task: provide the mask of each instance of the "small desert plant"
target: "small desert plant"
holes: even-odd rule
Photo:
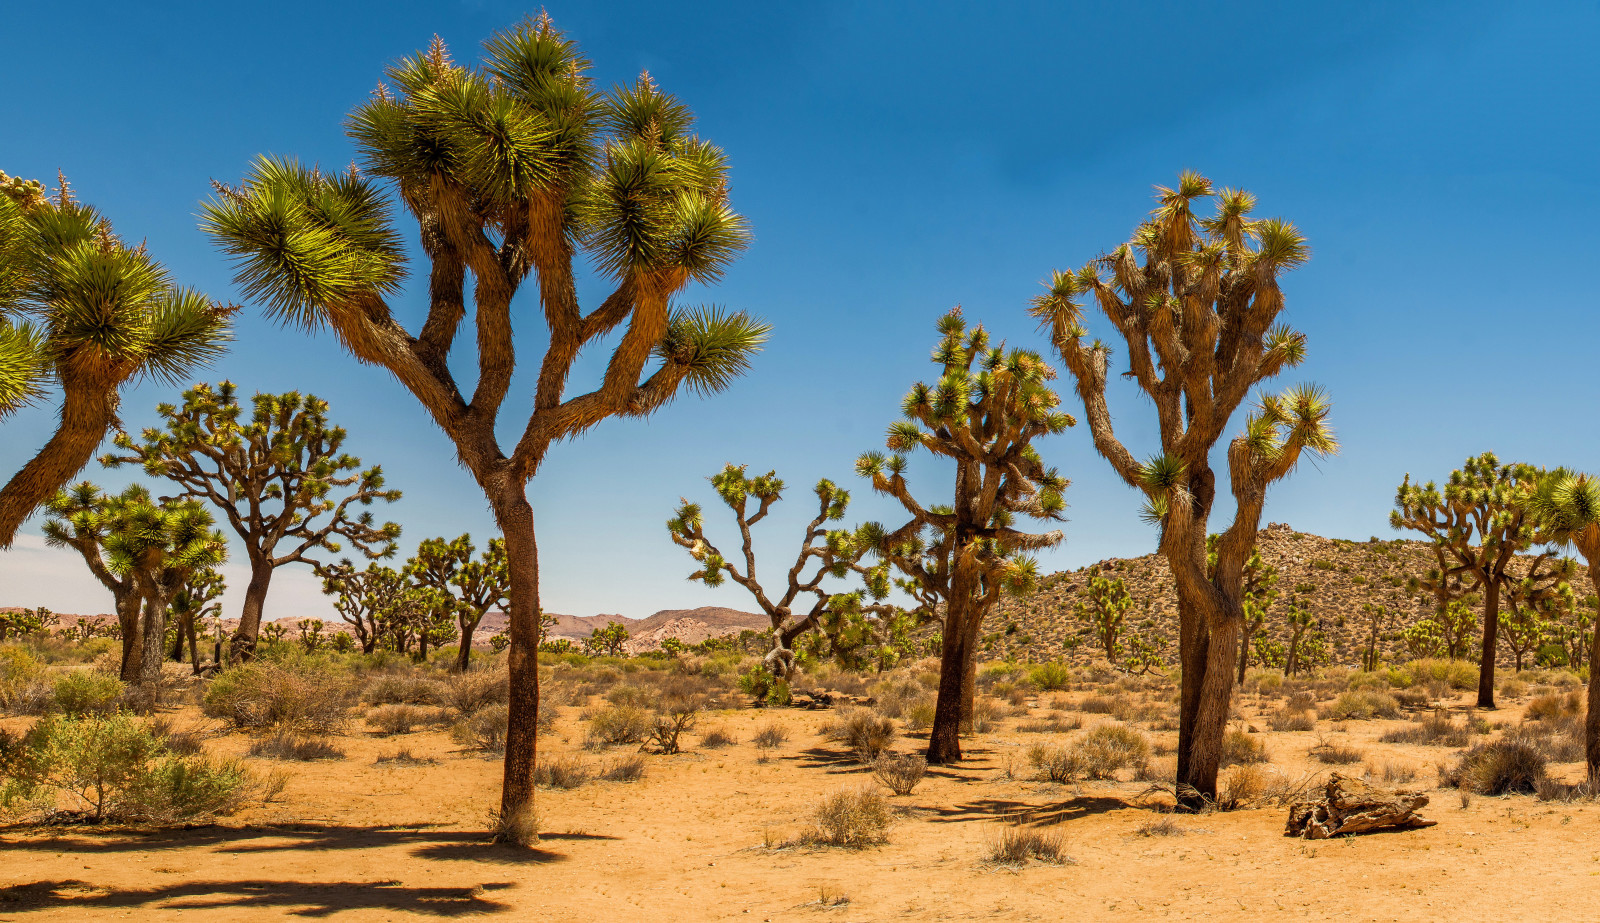
[[[675,754],[680,752],[680,739],[682,735],[693,728],[697,719],[697,710],[675,710],[655,716],[646,745],[661,754]]]
[[[1108,696],[1094,694],[1086,697],[1079,706],[1080,711],[1091,714],[1112,714],[1118,707],[1118,700]]]
[[[1129,767],[1138,769],[1146,764],[1150,753],[1149,743],[1142,734],[1131,728],[1115,725],[1100,725],[1089,732],[1075,747],[1081,756],[1085,773],[1092,779],[1113,779],[1116,771]]]
[[[1408,764],[1399,764],[1391,762],[1385,762],[1381,768],[1369,765],[1366,769],[1366,776],[1377,779],[1387,784],[1405,784],[1413,782],[1418,774],[1416,768]]]
[[[1576,690],[1565,694],[1547,694],[1536,697],[1528,705],[1524,714],[1525,720],[1551,721],[1579,714],[1583,707],[1583,701]]]
[[[1078,748],[1054,748],[1036,745],[1028,749],[1027,757],[1029,764],[1038,771],[1040,780],[1058,784],[1069,784],[1081,778],[1085,770],[1084,762]]]
[[[361,698],[368,703],[374,705],[402,704],[411,705],[429,705],[440,704],[446,693],[446,687],[433,679],[409,671],[379,673],[370,680],[362,691]]]
[[[1059,865],[1071,861],[1064,853],[1064,838],[1059,832],[1039,830],[1017,826],[1007,826],[1002,828],[989,848],[988,861],[996,865],[1019,867],[1026,865],[1030,859],[1048,864]]]
[[[1082,718],[1075,716],[1057,716],[1053,715],[1043,719],[1025,722],[1018,725],[1017,730],[1024,733],[1064,733],[1082,728]]]
[[[703,734],[699,746],[704,749],[717,749],[738,744],[738,740],[722,728],[715,728]]]
[[[414,705],[400,704],[387,704],[378,706],[369,711],[366,717],[367,722],[383,735],[394,735],[411,733],[417,725],[424,723],[430,716],[425,710]]]
[[[904,709],[904,724],[908,730],[924,730],[932,726],[936,709],[936,699],[931,696],[924,696],[915,700]]]
[[[538,830],[538,818],[531,801],[520,810],[509,814],[503,814],[497,811],[491,812],[489,818],[493,841],[506,845],[524,847],[539,843]]]
[[[863,763],[872,763],[892,745],[896,732],[893,721],[864,710],[858,710],[842,715],[824,730],[828,738],[842,743],[851,750],[857,760]]]
[[[463,717],[470,715],[487,706],[507,703],[509,699],[508,670],[502,668],[471,670],[450,675],[439,687],[440,703]],[[540,699],[542,712],[547,695],[542,694]]]
[[[1267,793],[1268,787],[1266,774],[1259,765],[1244,765],[1235,768],[1228,776],[1217,798],[1217,806],[1223,810],[1233,810],[1247,806],[1261,799]]]
[[[1400,711],[1399,704],[1393,696],[1367,689],[1344,692],[1339,696],[1329,710],[1329,717],[1333,720],[1388,718],[1398,717]]]
[[[908,796],[927,774],[927,764],[925,758],[919,754],[900,754],[884,753],[878,757],[874,765],[874,777],[898,796]]]
[[[211,680],[204,694],[204,710],[208,716],[220,718],[237,728],[259,728],[282,726],[315,733],[329,733],[343,727],[353,690],[347,676],[328,665],[317,662],[276,662],[257,660],[223,671]]]
[[[1520,698],[1527,695],[1529,687],[1527,683],[1519,679],[1513,677],[1507,679],[1501,684],[1500,693],[1504,698]]]
[[[809,844],[852,848],[858,848],[883,842],[891,819],[888,803],[880,794],[869,788],[844,789],[827,796],[818,804],[813,813],[814,828],[805,839]]]
[[[116,677],[91,670],[73,670],[58,677],[52,685],[53,710],[71,717],[107,714],[116,710],[125,690],[124,684]]]
[[[646,763],[643,757],[635,755],[625,757],[610,765],[598,775],[599,780],[614,782],[636,782],[644,777],[646,769]]]
[[[344,759],[346,755],[342,749],[322,738],[302,736],[290,733],[281,732],[253,741],[247,751],[247,756],[260,758],[299,761],[333,760]]]
[[[1316,715],[1314,711],[1292,709],[1288,707],[1283,707],[1273,712],[1267,716],[1266,723],[1271,730],[1279,732],[1296,731],[1309,731],[1315,729]]]
[[[1457,766],[1441,776],[1441,783],[1483,795],[1498,795],[1513,792],[1536,793],[1538,781],[1545,776],[1546,758],[1537,747],[1524,740],[1503,738],[1489,743],[1476,745],[1463,753]]]
[[[780,725],[774,724],[767,724],[755,733],[752,738],[752,743],[761,751],[775,751],[788,741],[789,737],[788,731]]]
[[[1136,828],[1135,833],[1140,836],[1147,837],[1170,837],[1186,835],[1188,831],[1177,823],[1169,815],[1156,820],[1147,821]]]
[[[504,705],[492,705],[480,709],[451,727],[451,737],[464,746],[489,753],[503,752],[508,728],[508,707]]]
[[[1028,680],[1035,686],[1044,691],[1059,691],[1068,689],[1071,684],[1071,671],[1065,664],[1051,662],[1036,665],[1028,672]]]
[[[623,684],[612,687],[605,695],[606,700],[614,706],[623,707],[646,708],[652,703],[653,695],[645,689],[631,684]]]
[[[1317,744],[1310,749],[1308,755],[1320,762],[1331,765],[1347,765],[1362,761],[1365,755],[1360,749],[1324,740],[1320,740]]]
[[[1241,764],[1268,762],[1269,758],[1264,742],[1257,735],[1253,735],[1243,730],[1235,728],[1228,731],[1224,737],[1221,761],[1223,767]]]
[[[192,727],[180,730],[167,718],[156,718],[149,721],[150,729],[163,743],[168,752],[182,756],[200,755],[204,753],[203,734],[199,729]]]
[[[1417,744],[1452,747],[1465,747],[1469,742],[1470,732],[1468,726],[1455,724],[1444,710],[1436,710],[1409,725],[1387,731],[1380,736],[1380,742],[1387,743]]]
[[[654,723],[649,713],[637,706],[621,705],[601,709],[592,715],[584,745],[590,749],[602,749],[608,746],[627,744],[640,744],[651,732]]]
[[[374,761],[376,765],[390,764],[409,765],[432,765],[437,764],[438,760],[431,757],[416,756],[409,748],[402,748],[391,754],[380,754]]]
[[[547,757],[536,762],[534,768],[534,784],[547,788],[568,789],[576,788],[590,779],[590,770],[575,757]]]

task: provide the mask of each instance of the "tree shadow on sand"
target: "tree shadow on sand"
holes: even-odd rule
[[[375,909],[426,916],[453,916],[507,912],[513,905],[487,898],[484,893],[515,887],[509,882],[487,883],[472,887],[405,887],[396,882],[333,882],[263,880],[183,882],[165,886],[136,889],[105,889],[83,881],[41,881],[0,889],[0,913],[70,909],[83,914],[101,910],[161,909],[166,910],[217,910],[233,908],[275,908],[287,916],[324,917],[348,910]]]
[[[945,823],[976,821],[993,821],[1024,826],[1047,826],[1073,819],[1127,809],[1145,811],[1148,807],[1116,797],[1092,796],[1080,796],[1056,802],[1039,805],[1014,800],[994,799],[981,799],[947,807],[930,809],[932,822]]]

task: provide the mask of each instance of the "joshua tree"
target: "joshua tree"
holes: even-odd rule
[[[1081,599],[1074,606],[1077,616],[1088,622],[1097,641],[1103,649],[1107,660],[1114,664],[1118,662],[1120,651],[1119,638],[1126,611],[1132,602],[1123,580],[1091,573]]]
[[[1278,575],[1276,568],[1264,562],[1258,551],[1253,551],[1244,567],[1241,633],[1239,649],[1238,684],[1243,685],[1247,673],[1253,638],[1264,629],[1272,606],[1279,594],[1276,586]],[[1214,552],[1212,556],[1214,568]]]
[[[1211,452],[1251,390],[1304,359],[1305,336],[1276,322],[1286,304],[1278,277],[1307,261],[1310,250],[1294,225],[1279,219],[1251,220],[1254,196],[1239,190],[1215,192],[1208,178],[1185,172],[1175,189],[1158,189],[1159,206],[1128,242],[1073,273],[1054,273],[1047,292],[1035,298],[1032,313],[1046,329],[1076,383],[1096,449],[1127,484],[1147,494],[1146,519],[1160,528],[1159,548],[1171,568],[1179,603],[1181,681],[1177,786],[1181,808],[1194,811],[1214,798],[1244,616],[1243,568],[1253,552],[1268,487],[1291,473],[1306,450],[1320,456],[1338,448],[1326,424],[1330,403],[1322,390],[1302,385],[1277,396],[1263,396],[1240,434],[1226,446],[1227,480],[1238,512],[1216,541],[1216,566],[1207,567],[1208,524],[1218,487]],[[1127,346],[1128,375],[1154,406],[1161,448],[1141,463],[1116,434],[1106,396],[1111,347],[1097,340],[1087,343],[1079,297],[1091,296]],[[1198,199],[1217,197],[1217,214],[1201,220],[1192,211]]]
[[[1548,541],[1526,503],[1542,476],[1541,470],[1526,464],[1500,464],[1494,453],[1483,453],[1452,473],[1442,492],[1433,481],[1422,485],[1411,484],[1408,473],[1397,493],[1390,524],[1397,529],[1409,529],[1425,534],[1440,560],[1450,562],[1439,578],[1461,577],[1483,591],[1482,636],[1477,708],[1494,708],[1494,681],[1501,594],[1509,579],[1509,570],[1518,553]]]
[[[456,668],[460,673],[468,670],[473,635],[483,616],[492,608],[506,605],[509,584],[504,543],[500,538],[491,539],[481,559],[473,560],[474,546],[466,533],[451,542],[441,537],[423,541],[407,567],[406,573],[414,583],[433,590],[450,600],[450,608],[456,618],[460,640]]]
[[[1384,630],[1392,618],[1392,613],[1386,606],[1370,603],[1363,603],[1361,610],[1367,621],[1368,635],[1367,642],[1362,654],[1362,670],[1369,672],[1377,670],[1380,663],[1378,646]]]
[[[24,182],[0,173],[0,418],[58,388],[61,400],[58,427],[40,451],[0,488],[0,548],[10,546],[22,522],[81,471],[116,420],[121,387],[143,378],[174,384],[224,351],[232,307],[215,304],[196,292],[174,286],[166,272],[141,246],[128,247],[112,232],[110,222],[91,207],[76,201],[63,177],[56,195],[47,199],[38,181]]]
[[[1313,630],[1316,621],[1312,611],[1297,600],[1291,600],[1284,618],[1288,628],[1288,642],[1286,646],[1286,658],[1284,670],[1287,675],[1293,676],[1305,669],[1306,665],[1304,654],[1307,634]]]
[[[890,592],[887,565],[867,566],[860,562],[875,547],[881,535],[871,524],[852,530],[826,528],[828,524],[843,519],[850,501],[849,493],[824,478],[813,488],[819,503],[818,512],[807,526],[781,596],[774,601],[757,577],[752,528],[767,516],[773,504],[781,499],[785,484],[773,471],[753,478],[746,475],[746,467],[729,464],[709,481],[736,518],[742,542],[743,570],[705,537],[702,508],[684,499],[667,525],[673,542],[686,549],[701,567],[688,578],[716,588],[727,578],[748,591],[771,621],[772,647],[764,662],[775,678],[787,681],[795,665],[794,644],[803,633],[826,628],[859,634],[864,618],[893,619],[899,608],[882,602]],[[873,602],[865,603],[860,594],[832,594],[820,586],[825,577],[844,578],[853,573],[861,575]],[[748,506],[752,496],[759,505],[753,513]]]
[[[170,616],[177,621],[176,639],[171,659],[182,662],[185,643],[189,649],[192,669],[196,676],[200,673],[198,639],[198,625],[206,618],[220,614],[220,599],[226,588],[224,577],[214,569],[202,569],[188,575],[172,596],[169,608]]]
[[[609,621],[604,627],[594,630],[590,637],[585,643],[586,648],[598,654],[610,656],[620,656],[624,651],[624,645],[631,636],[624,624],[614,621]]]
[[[1075,421],[1057,409],[1059,400],[1046,384],[1055,374],[1037,353],[991,345],[981,324],[968,330],[958,307],[939,320],[940,342],[932,357],[942,373],[935,384],[916,383],[902,403],[905,419],[890,425],[885,446],[895,454],[866,453],[857,461],[857,473],[870,479],[874,490],[897,500],[911,517],[902,527],[881,536],[879,554],[945,605],[940,681],[927,758],[931,764],[948,764],[961,760],[960,726],[971,710],[971,691],[975,683],[976,647],[984,618],[998,601],[1003,588],[1025,593],[1036,581],[1036,564],[1023,553],[1053,546],[1063,539],[1060,531],[1030,535],[1012,527],[1018,515],[1044,521],[1061,519],[1066,479],[1044,465],[1032,443],[1038,437],[1062,432]],[[952,505],[925,506],[913,497],[904,478],[906,454],[919,447],[956,463]]]
[[[401,528],[391,521],[378,527],[368,506],[377,500],[393,503],[402,496],[399,490],[386,490],[380,466],[362,470],[360,459],[341,451],[346,431],[327,422],[327,402],[295,392],[254,395],[251,418],[244,420],[233,382],[225,381],[214,387],[200,383],[184,393],[182,405],[162,404],[156,408],[166,428],[145,428],[140,442],[119,431],[114,444],[127,454],[106,454],[101,460],[108,468],[136,462],[151,476],[168,478],[183,489],[181,496],[206,501],[220,511],[243,542],[252,573],[229,654],[233,660],[249,660],[253,653],[271,580],[276,569],[297,562],[318,566],[315,552],[338,553],[343,539],[370,559],[391,556]]]
[[[47,632],[60,621],[48,608],[40,607],[36,609],[25,608],[18,610],[0,613],[0,643],[10,637],[22,638],[31,635]]]
[[[142,647],[140,643],[139,618],[142,596],[132,573],[114,573],[107,560],[105,546],[109,528],[109,512],[116,503],[133,501],[135,488],[131,487],[116,499],[107,495],[95,484],[84,480],[59,493],[49,501],[43,531],[47,544],[53,547],[69,547],[79,552],[97,580],[112,593],[121,642],[120,678],[127,683],[136,682],[141,672]]]
[[[510,703],[500,815],[507,839],[524,839],[531,814],[538,700],[539,589],[533,512],[525,491],[553,444],[576,437],[609,416],[647,416],[686,388],[701,395],[728,388],[764,340],[768,329],[742,313],[673,307],[689,283],[713,283],[748,243],[746,224],[727,204],[727,161],[720,150],[692,134],[693,113],[645,76],[606,95],[594,89],[579,49],[542,18],[490,37],[480,69],[455,65],[441,42],[393,66],[372,100],[353,113],[348,127],[366,171],[328,175],[288,160],[259,159],[238,189],[223,187],[205,209],[204,226],[237,262],[237,280],[282,320],[316,330],[329,325],[356,360],[386,368],[413,394],[448,437],[485,496],[505,539],[509,573]],[[547,338],[542,356],[523,357],[522,368],[537,368],[531,410],[513,445],[501,446],[500,412],[518,365],[511,301],[531,274]],[[383,180],[416,221],[430,269],[428,317],[415,335],[403,328],[389,306],[405,271],[402,239],[392,223]],[[569,397],[569,376],[581,349],[621,329],[599,387]],[[471,276],[476,379],[465,392],[448,360],[468,312],[467,275]],[[586,314],[580,308],[574,274],[581,261],[616,282],[612,293]]]
[[[1575,548],[1584,557],[1591,583],[1600,594],[1600,481],[1590,475],[1557,468],[1543,477],[1526,505],[1550,540],[1562,546]],[[1592,788],[1600,789],[1600,676],[1596,666],[1600,661],[1600,621],[1588,626],[1579,625],[1575,634],[1581,639],[1585,626],[1589,631],[1591,647],[1588,652],[1589,674],[1585,728],[1586,759],[1589,782]]]
[[[405,580],[399,572],[374,562],[358,572],[350,560],[346,559],[335,564],[318,566],[316,572],[323,581],[323,592],[333,597],[334,607],[344,621],[351,625],[357,642],[363,653],[372,653],[377,647],[380,631],[377,615],[391,604],[393,596],[404,590]]]

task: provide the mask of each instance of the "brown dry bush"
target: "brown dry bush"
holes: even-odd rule
[[[1053,865],[1072,863],[1071,859],[1064,854],[1064,836],[1056,831],[1044,831],[1017,826],[1007,826],[1002,828],[988,850],[987,859],[992,864],[1016,868],[1024,866],[1031,860]]]
[[[337,746],[322,738],[301,736],[289,733],[280,732],[252,742],[247,751],[247,756],[261,758],[298,761],[339,760],[346,758],[346,753]]]
[[[752,742],[759,750],[776,750],[789,740],[788,731],[780,725],[774,723],[765,725],[753,735]]]
[[[1296,710],[1286,706],[1269,714],[1266,719],[1266,723],[1271,730],[1276,732],[1307,731],[1314,730],[1316,723],[1316,712],[1309,710]]]
[[[715,728],[708,731],[702,736],[699,746],[704,749],[717,749],[738,744],[738,739],[721,728]]]
[[[927,774],[927,764],[925,758],[919,754],[901,754],[883,753],[874,764],[874,775],[877,780],[888,788],[897,796],[908,796]]]
[[[471,670],[449,676],[441,685],[440,702],[462,717],[470,716],[482,708],[499,704],[506,704],[509,700],[508,671],[502,667],[490,669]],[[555,689],[541,689],[541,707]]]
[[[343,728],[354,693],[353,685],[347,675],[333,667],[313,662],[299,663],[279,663],[259,660],[223,671],[209,681],[204,694],[204,714],[226,721],[235,728],[289,727],[314,733],[331,733]]]
[[[1150,753],[1150,746],[1147,739],[1135,729],[1116,725],[1102,725],[1090,731],[1076,746],[1085,772],[1089,779],[1114,779],[1116,772],[1124,768],[1140,769],[1147,763]]]
[[[1082,718],[1075,715],[1071,716],[1050,715],[1044,718],[1025,722],[1018,725],[1017,730],[1023,733],[1065,733],[1082,728]]]
[[[1120,699],[1102,695],[1094,694],[1086,697],[1078,707],[1079,711],[1090,714],[1113,714],[1119,706]]]
[[[596,777],[602,781],[621,782],[636,782],[643,778],[646,772],[646,763],[643,757],[635,755],[625,757],[610,765]]]
[[[378,672],[369,679],[361,694],[362,700],[372,705],[402,704],[407,705],[434,705],[441,704],[446,693],[446,684],[435,679],[412,671]]]
[[[1235,728],[1228,731],[1224,738],[1220,766],[1225,767],[1242,764],[1262,763],[1270,761],[1265,744],[1258,735],[1253,735],[1243,730]]]
[[[1398,717],[1400,710],[1399,703],[1389,694],[1364,689],[1341,693],[1328,711],[1329,717],[1333,720],[1388,718]]]
[[[1540,779],[1545,777],[1546,759],[1537,746],[1517,738],[1504,738],[1492,742],[1474,746],[1461,755],[1460,761],[1454,768],[1441,773],[1441,784],[1484,795],[1499,795],[1509,793],[1535,793]]]
[[[1363,751],[1351,746],[1325,741],[1321,741],[1310,749],[1307,754],[1321,763],[1332,765],[1345,765],[1361,762],[1365,757]]]
[[[861,763],[872,763],[891,746],[896,735],[896,730],[893,721],[864,710],[855,710],[842,714],[823,728],[823,733],[827,738],[844,744]]]
[[[454,740],[466,747],[492,754],[504,752],[508,723],[508,705],[492,705],[480,709],[452,726],[451,735]]]
[[[587,766],[573,756],[555,756],[537,761],[534,767],[534,780],[536,785],[547,788],[564,789],[577,788],[589,780],[590,772]]]
[[[1574,690],[1565,694],[1547,694],[1536,697],[1528,705],[1524,713],[1525,720],[1549,721],[1577,715],[1581,713],[1583,706],[1583,701],[1578,691]]]
[[[615,705],[598,710],[592,714],[584,745],[588,749],[596,750],[616,745],[641,744],[653,729],[653,719],[645,709],[632,705]]]
[[[401,704],[387,704],[378,706],[370,710],[366,717],[367,722],[382,735],[410,734],[417,726],[431,721],[434,716],[431,712],[417,706]]]
[[[851,789],[846,788],[826,796],[813,811],[813,827],[803,838],[808,845],[860,848],[885,842],[891,816],[887,801],[877,792],[869,788]]]
[[[1379,738],[1380,742],[1389,743],[1441,746],[1456,748],[1467,746],[1470,742],[1470,728],[1465,724],[1455,724],[1444,710],[1440,709],[1418,717],[1412,724],[1384,732]]]
[[[1069,784],[1077,781],[1084,775],[1085,769],[1082,756],[1076,748],[1047,747],[1043,745],[1035,745],[1029,748],[1027,755],[1028,763],[1039,773],[1038,780],[1059,784]]]

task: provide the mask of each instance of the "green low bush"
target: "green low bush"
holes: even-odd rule
[[[1061,691],[1070,688],[1072,678],[1070,669],[1064,664],[1051,662],[1036,665],[1029,671],[1028,676],[1029,681],[1040,689],[1046,691]]]
[[[1329,709],[1328,717],[1333,720],[1388,718],[1398,717],[1400,710],[1399,703],[1393,696],[1367,689],[1362,689],[1341,694]]]
[[[204,693],[204,712],[237,728],[286,727],[313,733],[329,733],[341,729],[346,722],[348,709],[354,698],[354,687],[349,675],[326,661],[307,658],[279,662],[258,660],[222,671],[210,681]]]
[[[107,714],[116,710],[125,692],[125,686],[117,677],[91,670],[73,670],[59,676],[53,684],[53,710],[74,717]]]

